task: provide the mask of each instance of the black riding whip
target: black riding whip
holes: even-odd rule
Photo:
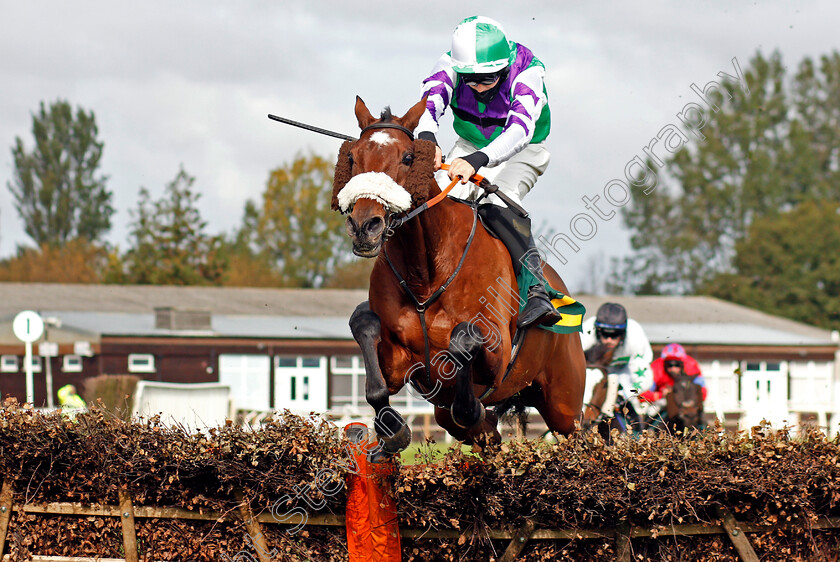
[[[325,135],[345,140],[354,141],[358,140],[357,138],[347,135],[295,121],[282,117],[271,114],[267,114],[269,119]],[[500,198],[503,202],[517,214],[524,218],[528,218],[528,212],[509,197],[496,186],[486,181],[483,181],[477,184],[489,194],[494,194]],[[377,124],[380,126],[390,126],[402,129],[413,138],[412,132],[398,125],[392,124]]]
[[[325,135],[346,140],[353,141],[357,140],[357,138],[321,128],[284,118],[272,114],[268,114],[269,119],[308,130]]]

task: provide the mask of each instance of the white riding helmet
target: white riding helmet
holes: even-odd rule
[[[490,18],[482,16],[473,16],[462,21],[455,29],[452,40],[451,58],[454,71],[460,74],[479,74],[494,73],[507,67],[515,56],[515,47],[507,40],[501,24]]]

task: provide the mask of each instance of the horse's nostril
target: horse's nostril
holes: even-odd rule
[[[348,216],[345,223],[345,227],[348,235],[353,236],[357,232],[358,228],[355,222],[351,216]]]
[[[364,226],[366,231],[371,234],[376,234],[381,231],[384,225],[383,219],[379,217],[373,217],[366,222]]]

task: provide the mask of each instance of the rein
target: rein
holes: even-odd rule
[[[388,230],[385,237],[391,237],[394,233],[394,229],[398,228],[416,216],[429,209],[437,204],[444,199],[447,195],[455,186],[459,182],[459,178],[456,177],[443,191],[432,199],[424,203],[406,215],[395,219],[388,225]],[[448,165],[444,164],[442,166],[443,169],[448,169]]]

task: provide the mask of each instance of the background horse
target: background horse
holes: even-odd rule
[[[413,138],[413,131],[426,107],[423,99],[401,117],[392,116],[387,108],[377,121],[358,96],[354,110],[362,133],[357,141],[345,141],[340,150],[334,179],[333,208],[349,214],[345,223],[356,255],[377,258],[370,279],[369,301],[358,306],[350,321],[351,330],[362,351],[366,372],[366,399],[376,412],[375,426],[384,451],[391,453],[404,449],[410,441],[410,431],[401,416],[390,407],[388,398],[407,384],[434,405],[436,422],[459,440],[471,443],[481,440],[500,441],[497,412],[486,410],[484,406],[514,401],[537,408],[550,429],[565,435],[573,432],[581,411],[585,372],[585,361],[578,333],[559,334],[531,327],[522,341],[518,360],[508,374],[520,301],[513,267],[507,248],[478,224],[475,207],[444,197],[434,206],[423,207],[429,199],[441,194],[433,172],[435,144]],[[543,273],[553,288],[568,295],[567,287],[547,264]],[[407,211],[418,213],[405,221]]]
[[[666,427],[673,433],[679,431],[685,433],[686,429],[702,427],[704,402],[701,385],[696,384],[694,376],[681,373],[674,377],[674,386],[666,398],[666,408],[667,416],[665,420]]]
[[[587,374],[587,389],[581,424],[583,429],[595,429],[603,437],[606,442],[611,442],[611,428],[623,430],[613,412],[618,396],[618,379],[616,374],[609,375],[609,367],[613,358],[616,347],[609,347],[600,341],[585,351]]]

